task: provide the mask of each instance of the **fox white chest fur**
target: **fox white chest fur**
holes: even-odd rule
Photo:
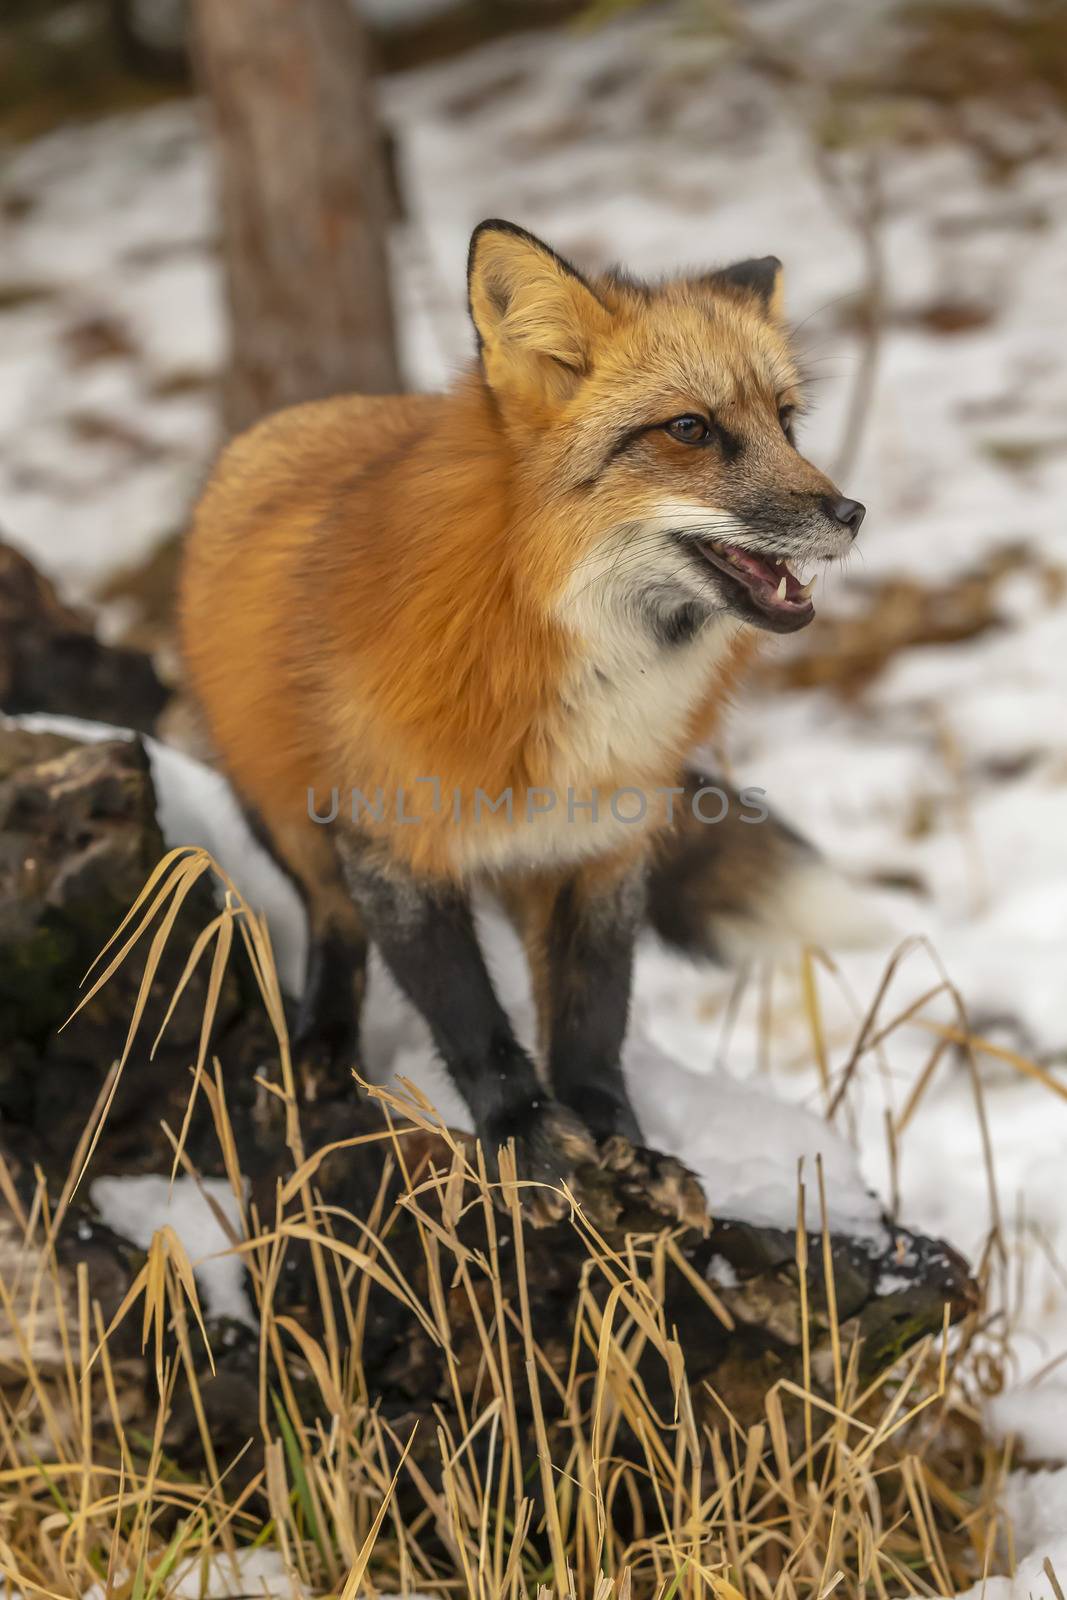
[[[560,691],[563,705],[559,736],[560,764],[575,785],[611,774],[619,784],[639,783],[666,760],[677,759],[687,725],[700,702],[705,698],[737,632],[737,623],[724,616],[711,618],[689,639],[669,643],[650,626],[649,619],[623,603],[608,608],[591,596],[576,600],[567,615],[581,644],[580,652]]]
[[[473,828],[457,845],[466,871],[498,870],[525,865],[559,866],[624,847],[638,834],[670,815],[668,795],[657,785],[673,781],[673,771],[684,751],[686,731],[693,715],[712,687],[737,632],[737,623],[726,617],[708,619],[690,640],[667,642],[621,596],[619,606],[605,606],[603,592],[585,599],[577,594],[565,613],[575,640],[575,659],[560,688],[560,703],[549,729],[549,763],[542,780],[544,794],[513,797],[513,826],[504,831]]]

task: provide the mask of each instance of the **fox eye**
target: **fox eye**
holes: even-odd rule
[[[793,426],[796,408],[791,403],[779,407],[778,418],[783,431],[789,441],[793,443]]]
[[[680,442],[691,445],[699,445],[705,443],[710,435],[710,427],[706,419],[696,414],[686,414],[675,418],[665,424],[665,429],[672,437]]]

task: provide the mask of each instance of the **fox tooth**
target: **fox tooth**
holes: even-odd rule
[[[813,578],[799,589],[795,598],[800,599],[807,599],[810,595],[814,587],[816,580]]]
[[[777,598],[781,599],[785,598],[787,587],[787,581],[785,575],[781,579],[777,589]]]

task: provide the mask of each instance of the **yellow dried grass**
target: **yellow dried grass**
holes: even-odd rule
[[[0,1274],[0,1314],[17,1379],[0,1390],[0,1575],[19,1593],[80,1597],[93,1582],[125,1600],[162,1600],[191,1562],[207,1566],[256,1541],[281,1551],[296,1592],[372,1593],[383,1586],[496,1600],[547,1594],[618,1600],[810,1600],[950,1592],[994,1569],[998,1530],[997,1491],[1010,1459],[981,1436],[972,1399],[980,1329],[924,1341],[869,1383],[860,1381],[857,1346],[832,1337],[832,1400],[812,1384],[804,1190],[800,1190],[797,1228],[805,1381],[780,1381],[766,1392],[763,1420],[745,1429],[711,1390],[695,1398],[658,1289],[683,1260],[669,1235],[613,1249],[575,1203],[572,1222],[589,1260],[575,1308],[570,1369],[564,1381],[536,1345],[522,1269],[518,1186],[505,1154],[500,1181],[490,1181],[482,1155],[451,1139],[418,1091],[378,1092],[403,1206],[418,1226],[426,1265],[424,1298],[404,1281],[387,1244],[393,1216],[383,1188],[369,1218],[340,1214],[321,1203],[314,1181],[325,1152],[304,1152],[282,1001],[266,926],[203,851],[176,851],[161,862],[108,949],[127,935],[80,1003],[86,1004],[158,918],[128,1036],[54,1215],[42,1184],[28,1209],[0,1162],[0,1191],[10,1208],[8,1264]],[[181,984],[213,944],[212,971],[191,1092],[207,1097],[243,1225],[232,1245],[245,1262],[261,1325],[259,1430],[265,1466],[244,1490],[229,1492],[230,1464],[215,1461],[189,1323],[206,1337],[190,1261],[169,1229],[158,1234],[117,1315],[106,1330],[84,1269],[72,1285],[56,1254],[57,1230],[90,1158],[132,1046],[166,939],[194,882],[212,871],[222,885],[222,909],[195,945]],[[210,1030],[225,963],[236,945],[245,949],[278,1040],[281,1096],[294,1165],[268,1222],[247,1205],[218,1065],[209,1063]],[[371,1284],[397,1297],[444,1354],[453,1411],[439,1411],[435,1484],[367,1394],[359,1356]],[[273,1309],[273,1289],[291,1240],[312,1249],[322,1316],[322,1341]],[[129,1378],[111,1357],[115,1328],[138,1309],[156,1380],[155,1411],[136,1417]],[[167,1460],[162,1442],[178,1382],[189,1387],[208,1470],[191,1482]],[[835,1090],[822,1032],[812,1041],[828,1102],[836,1106],[880,1037],[875,1003]],[[450,1324],[456,1302],[480,1338],[482,1378],[469,1394],[450,1358]],[[405,1157],[405,1124],[441,1133],[451,1164],[413,1182]],[[286,1352],[295,1348],[319,1391],[330,1426],[301,1422]],[[506,1303],[496,1259],[502,1220],[519,1249],[519,1304]],[[671,1415],[658,1415],[637,1367],[650,1357],[662,1364],[674,1401]],[[475,1253],[458,1238],[457,1219],[471,1205],[481,1209],[488,1248]],[[807,967],[804,999],[813,1030],[822,1029],[814,966]],[[401,1518],[394,1491],[403,1474],[421,1509]],[[642,1460],[627,1459],[616,1446],[624,1424],[640,1443]],[[175,1170],[192,1171],[183,1144],[189,1116],[173,1139]],[[519,1420],[518,1394],[533,1408],[534,1449]],[[818,1176],[825,1267],[831,1267],[822,1174]],[[550,1386],[562,1421],[548,1427],[543,1399]],[[289,1423],[286,1438],[268,1398],[273,1387]],[[336,1235],[340,1219],[364,1240],[358,1248]],[[730,1318],[705,1284],[709,1317]],[[331,1288],[342,1284],[343,1325],[338,1327]],[[583,1348],[596,1378],[580,1376]],[[163,1354],[168,1325],[178,1357]],[[498,1190],[512,1207],[502,1219]]]

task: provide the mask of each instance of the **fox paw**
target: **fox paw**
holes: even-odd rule
[[[563,1183],[574,1189],[579,1169],[596,1164],[599,1158],[596,1144],[590,1132],[576,1114],[558,1102],[546,1097],[523,1120],[521,1133],[515,1140],[516,1172],[520,1187],[520,1204],[524,1217],[535,1226],[549,1226],[562,1220],[570,1211],[570,1202],[562,1191]]]
[[[707,1234],[710,1230],[710,1219],[703,1190],[696,1176],[676,1158],[650,1149],[620,1135],[613,1135],[602,1143],[599,1152],[599,1164],[614,1176],[620,1197],[645,1205],[679,1223]]]
[[[353,1097],[357,1093],[352,1071],[359,1071],[361,1066],[358,1040],[354,1030],[342,1032],[308,1031],[294,1039],[292,1048],[295,1080],[299,1097],[303,1103]]]

